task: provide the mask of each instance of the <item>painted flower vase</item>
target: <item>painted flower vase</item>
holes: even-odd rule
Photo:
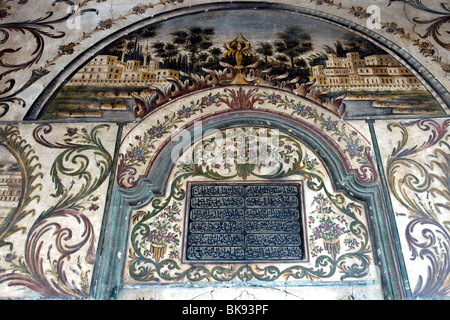
[[[334,261],[337,255],[340,251],[340,242],[338,237],[337,239],[333,240],[323,240],[325,250],[332,256],[332,257]]]
[[[159,263],[160,259],[163,257],[166,252],[167,248],[167,246],[166,244],[160,245],[151,244],[150,251],[150,252],[157,263]]]

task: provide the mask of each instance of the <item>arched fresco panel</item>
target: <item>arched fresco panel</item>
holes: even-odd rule
[[[409,248],[409,252],[405,256],[412,286],[412,293],[413,297],[432,298],[447,295],[449,291],[449,264],[448,256],[450,239],[449,234],[449,186],[448,182],[449,166],[449,138],[448,129],[449,123],[447,119],[414,119],[405,121],[376,125],[376,135],[381,136],[400,131],[401,135],[385,139],[389,147],[382,147],[381,151],[386,159],[383,164],[386,174],[387,183],[392,196],[392,205],[400,233],[403,246]]]

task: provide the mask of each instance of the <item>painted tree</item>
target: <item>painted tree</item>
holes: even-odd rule
[[[268,57],[273,56],[274,52],[273,47],[269,42],[260,42],[257,47],[256,50],[257,53],[262,55],[263,56],[264,56],[266,66],[268,63]]]
[[[294,69],[295,67],[295,59],[299,56],[307,52],[312,51],[313,47],[311,40],[311,36],[303,30],[300,26],[291,25],[286,27],[283,31],[276,34],[277,38],[275,42],[275,48],[277,52],[284,55],[289,59],[291,68]]]
[[[326,53],[321,52],[317,52],[308,56],[307,60],[309,66],[321,65],[326,66],[326,63],[327,57]]]
[[[206,51],[202,51],[198,56],[198,60],[200,60],[199,65],[200,68],[215,69],[219,68],[219,64],[220,60],[223,55],[223,50],[217,47],[213,47]]]
[[[199,27],[192,27],[185,31],[176,31],[171,34],[173,38],[173,43],[182,47],[189,54],[191,66],[190,71],[193,72],[197,71],[198,67],[197,58],[198,54],[203,51],[207,51],[213,44],[212,39],[215,33],[214,27],[203,28]]]

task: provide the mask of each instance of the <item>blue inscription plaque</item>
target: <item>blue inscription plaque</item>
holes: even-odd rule
[[[289,183],[273,182],[269,183],[189,183],[186,206],[187,214],[184,260],[188,262],[230,262],[269,261],[296,261],[304,259],[304,248],[301,209],[301,185],[297,183]]]

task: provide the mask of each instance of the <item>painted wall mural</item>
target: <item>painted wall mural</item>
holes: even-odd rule
[[[107,131],[114,132],[110,125],[84,126],[76,126],[57,128],[48,124],[44,124],[21,130],[15,126],[5,126],[1,127],[2,145],[18,158],[15,162],[6,162],[13,157],[6,158],[2,180],[5,187],[2,206],[15,201],[17,208],[11,211],[2,219],[1,262],[2,266],[0,280],[3,298],[12,297],[20,297],[26,287],[29,291],[27,295],[38,297],[85,297],[89,295],[90,277],[95,259],[97,232],[102,215],[101,211],[104,207],[106,191],[104,182],[109,177],[112,163],[111,155],[104,145],[104,138],[99,137],[100,132]],[[53,150],[55,158],[48,157],[49,150]],[[38,159],[46,159],[45,164]]]
[[[448,254],[449,244],[449,188],[448,181],[449,147],[448,120],[422,119],[388,124],[384,131],[401,133],[393,149],[389,151],[384,147],[384,152],[390,152],[387,156],[385,165],[388,184],[393,196],[393,204],[400,231],[403,236],[403,241],[408,245],[409,253],[405,258],[412,262],[408,267],[413,268],[420,268],[428,272],[415,275],[413,290],[414,296],[423,297],[431,297],[448,295],[449,289]]]
[[[449,6],[440,0],[320,1],[255,1],[153,0],[149,1],[69,0],[0,0],[0,298],[151,299],[268,299],[447,299],[450,294],[449,142],[450,66]],[[268,158],[257,157],[266,144],[271,144]]]
[[[282,114],[305,122],[329,138],[328,143],[338,144],[345,155],[345,161],[349,167],[358,170],[358,178],[365,182],[372,182],[376,179],[377,173],[373,161],[369,138],[361,134],[356,127],[349,123],[344,121],[331,111],[336,104],[328,102],[322,106],[296,94],[286,94],[282,91],[263,91],[259,88],[242,86],[238,89],[234,88],[216,89],[209,90],[206,95],[201,93],[194,94],[185,99],[181,105],[178,101],[167,104],[164,110],[156,110],[150,114],[138,125],[129,125],[130,131],[121,143],[119,168],[117,176],[118,183],[121,187],[128,188],[134,187],[138,181],[138,177],[146,175],[146,171],[160,148],[169,141],[179,139],[171,134],[189,125],[214,114],[248,110],[266,111]],[[147,130],[143,132],[139,128],[145,122]]]

